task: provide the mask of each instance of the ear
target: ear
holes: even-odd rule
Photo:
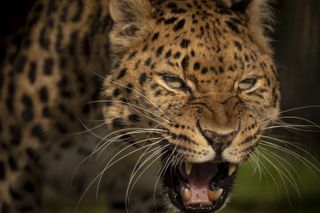
[[[268,0],[218,0],[220,6],[233,10],[235,12],[245,15],[248,22],[248,25],[254,33],[256,38],[263,48],[270,53],[272,52],[269,44],[268,37],[265,35],[267,30],[272,32],[272,20],[273,16],[271,10],[271,8],[268,3]]]
[[[122,52],[138,43],[143,40],[144,36],[149,33],[152,29],[151,22],[152,15],[154,10],[152,5],[149,0],[110,0],[109,5],[109,10],[110,16],[113,21],[113,25],[112,29],[110,33],[110,42],[113,53],[118,53]]]
[[[230,9],[236,12],[245,14],[249,20],[251,22],[255,24],[258,23],[262,23],[266,21],[272,17],[271,15],[270,8],[268,4],[268,0],[218,0],[219,4],[223,7]]]

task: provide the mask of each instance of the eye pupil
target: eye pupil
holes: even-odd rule
[[[255,83],[256,79],[252,78],[249,78],[244,80],[243,79],[242,83],[251,84]]]
[[[241,81],[240,80],[239,87],[242,90],[246,90],[250,89],[255,86],[255,85],[257,81],[257,79],[255,78],[247,78],[245,79]]]
[[[169,83],[176,82],[180,82],[181,80],[179,78],[171,76],[164,76],[164,80]]]
[[[165,82],[171,87],[175,88],[179,88],[183,86],[183,82],[180,78],[172,76],[165,76],[163,77]]]
[[[185,92],[190,92],[191,90],[185,83],[183,80],[178,77],[174,76],[167,75],[163,75],[163,79],[169,87],[174,88],[172,89],[177,89],[181,90]]]

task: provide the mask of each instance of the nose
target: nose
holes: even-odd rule
[[[236,134],[236,132],[235,131],[227,134],[219,134],[213,131],[209,130],[206,130],[202,131],[204,136],[207,140],[208,142],[213,148],[216,153],[216,158],[219,158],[224,150],[226,148],[230,145],[234,138]]]

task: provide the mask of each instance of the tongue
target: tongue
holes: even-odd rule
[[[207,205],[211,205],[212,203],[208,196],[209,190],[210,181],[216,176],[218,172],[218,168],[216,164],[208,163],[205,163],[201,164],[193,164],[192,170],[190,174],[183,173],[184,178],[188,181],[188,188],[190,195],[191,193],[191,199],[189,195],[189,199],[185,200],[184,204],[189,205],[202,204]]]

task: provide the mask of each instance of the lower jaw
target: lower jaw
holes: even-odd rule
[[[213,205],[208,205],[196,204],[194,205],[186,206],[183,211],[189,213],[203,213],[214,212],[219,209],[221,208],[221,206]]]
[[[190,213],[211,213],[215,212],[223,207],[229,195],[229,191],[226,190],[222,193],[220,198],[213,202],[207,203],[209,202],[203,203],[198,203],[188,204],[183,202],[181,196],[177,191],[173,190],[169,190],[168,193],[169,198],[172,204],[177,208],[183,212]]]
[[[192,188],[188,182],[188,178],[185,178],[185,174],[183,175],[176,170],[173,173],[172,170],[170,176],[164,175],[168,177],[164,177],[164,184],[168,190],[168,194],[169,198],[173,205],[183,212],[190,213],[211,213],[221,209],[224,205],[232,189],[234,181],[236,174],[237,167],[236,166],[230,171],[231,165],[232,164],[224,163],[218,164],[213,164],[212,163],[213,167],[219,168],[218,171],[208,184],[207,188],[203,187],[203,191],[204,189],[208,195],[208,199],[204,201],[199,199],[199,203],[195,198],[191,199]]]
[[[184,204],[178,200],[176,193],[173,193],[169,192],[169,198],[172,204],[181,211],[187,213],[211,213],[215,212],[223,207],[225,203],[225,200],[220,201],[222,202],[217,202],[210,204],[204,204],[200,203],[194,204]],[[229,195],[225,195],[226,197]]]

